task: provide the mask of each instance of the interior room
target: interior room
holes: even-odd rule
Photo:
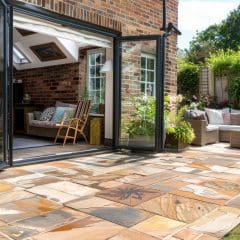
[[[58,24],[20,14],[14,12],[13,37],[13,149],[14,161],[18,161],[50,155],[69,154],[75,152],[105,148],[106,142],[111,141],[112,137],[112,100],[113,96],[112,89],[112,62],[113,54],[112,39],[92,33],[69,28]],[[108,128],[104,127],[107,123]]]

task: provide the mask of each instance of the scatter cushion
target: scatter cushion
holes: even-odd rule
[[[240,113],[231,113],[230,116],[232,126],[233,125],[240,125]]]
[[[227,113],[223,112],[222,115],[223,113],[223,119],[224,125],[230,125],[231,123],[230,113]]]
[[[206,120],[207,122],[207,117],[205,112],[200,110],[187,110],[185,113],[184,118],[187,119],[202,120]]]
[[[206,113],[209,121],[209,124],[223,125],[224,123],[222,111],[220,110],[205,108]]]
[[[34,111],[33,114],[34,116],[34,120],[40,120],[42,113],[41,111]]]
[[[70,109],[66,109],[64,113],[64,121],[68,121],[72,118],[74,117],[75,109],[76,108],[68,108]]]
[[[65,103],[60,101],[56,101],[55,107],[65,107],[76,108],[77,106],[78,105],[67,103]]]
[[[46,108],[42,113],[39,120],[42,121],[49,121],[51,120],[53,116],[55,111],[55,107],[48,107],[50,108]]]
[[[66,107],[57,107],[51,120],[53,122],[61,122],[67,113],[65,113],[66,111],[73,112],[73,115],[75,110],[74,108]]]

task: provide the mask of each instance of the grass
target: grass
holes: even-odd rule
[[[224,240],[239,240],[240,238],[240,224],[235,228],[222,239]]]

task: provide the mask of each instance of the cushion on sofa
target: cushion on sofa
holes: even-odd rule
[[[49,121],[51,120],[53,116],[55,111],[55,107],[51,107],[47,108],[43,111],[39,120],[42,121]]]
[[[240,131],[240,126],[238,125],[216,125],[214,126],[218,126],[219,130],[222,131]]]
[[[75,110],[75,108],[67,107],[57,107],[51,120],[51,121],[56,123],[57,122],[61,122],[65,116],[65,114],[71,115],[70,114],[70,113],[74,113],[72,115],[74,114]]]
[[[198,109],[194,110],[186,110],[185,115],[184,113],[184,117],[187,121],[188,119],[201,120],[206,120],[207,122],[207,117],[205,112],[200,110],[196,110]]]
[[[230,125],[231,123],[230,113],[227,113],[223,112],[222,115],[223,113],[223,121],[225,125]]]
[[[218,125],[210,125],[210,124],[206,127],[207,131],[211,132],[212,131],[220,130],[219,129]]]
[[[47,128],[57,128],[56,123],[51,121],[44,121],[36,120],[32,120],[29,125],[34,127]]]
[[[34,120],[40,120],[42,113],[41,111],[35,111],[33,112]]]
[[[240,125],[240,113],[231,113],[230,116],[231,124],[234,125]]]
[[[231,113],[240,113],[240,110],[235,109],[231,109]]]
[[[223,115],[222,116],[222,111],[220,110],[205,108],[206,113],[209,120],[209,124],[222,125],[224,124]]]
[[[60,101],[56,101],[55,107],[65,107],[76,108],[77,106],[78,105],[67,103],[65,103]]]

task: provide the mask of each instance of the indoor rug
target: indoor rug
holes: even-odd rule
[[[14,150],[19,149],[30,148],[39,147],[48,146],[57,145],[52,142],[55,140],[47,139],[46,139],[26,137],[22,136],[24,137],[14,137],[13,140],[13,148]]]

